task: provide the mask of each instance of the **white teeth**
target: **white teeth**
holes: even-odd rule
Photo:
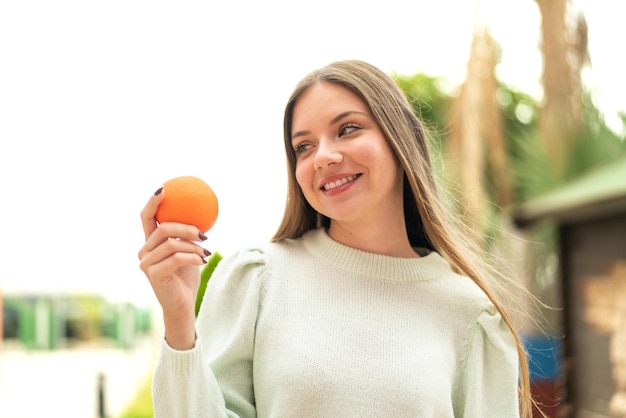
[[[350,182],[356,179],[357,177],[356,175],[352,175],[338,180],[333,182],[328,183],[323,186],[324,191],[328,191]]]

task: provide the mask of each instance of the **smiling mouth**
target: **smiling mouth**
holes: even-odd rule
[[[328,183],[322,186],[323,191],[329,191],[336,188],[348,183],[349,183],[357,179],[362,174],[358,174],[342,178],[333,182]]]

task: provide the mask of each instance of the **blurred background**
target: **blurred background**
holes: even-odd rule
[[[210,184],[220,200],[220,215],[207,240],[210,249],[225,255],[243,245],[269,240],[282,215],[286,186],[282,139],[282,109],[296,82],[309,71],[335,60],[356,58],[371,62],[395,77],[431,130],[435,163],[452,208],[476,229],[475,243],[536,297],[511,301],[521,312],[516,319],[529,353],[534,395],[551,417],[626,417],[626,101],[626,64],[620,55],[626,35],[623,20],[626,4],[620,0],[414,1],[359,2],[351,0],[320,0],[313,3],[257,2],[197,2],[26,0],[0,3],[0,291],[2,338],[0,349],[0,417],[152,417],[149,382],[161,332],[161,321],[149,284],[138,267],[137,253],[144,240],[138,212],[163,181],[179,175],[198,175]]]

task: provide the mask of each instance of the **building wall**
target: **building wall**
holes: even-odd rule
[[[626,417],[626,214],[561,226],[562,269],[564,300],[565,340],[566,404],[571,408],[572,416],[581,417]]]

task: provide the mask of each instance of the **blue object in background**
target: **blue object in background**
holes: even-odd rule
[[[530,372],[530,376],[531,382],[540,381],[553,381],[557,380],[560,374],[561,358],[561,339],[541,334],[525,336],[522,339],[527,353]]]

